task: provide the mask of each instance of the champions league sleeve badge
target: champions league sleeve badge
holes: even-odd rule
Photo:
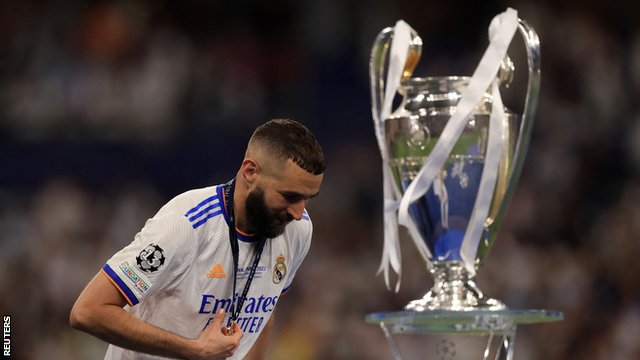
[[[273,282],[274,284],[278,284],[283,280],[285,276],[287,271],[285,263],[285,258],[283,255],[279,255],[276,259],[276,265],[274,266],[273,275]]]
[[[163,249],[157,244],[151,243],[144,249],[140,253],[136,258],[137,266],[143,271],[148,273],[152,273],[156,271],[164,264],[165,260],[165,254]]]

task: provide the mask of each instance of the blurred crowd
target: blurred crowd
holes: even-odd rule
[[[144,223],[170,198],[187,189],[226,181],[239,167],[245,143],[254,127],[273,117],[294,117],[315,132],[326,153],[328,168],[320,196],[308,204],[316,233],[311,250],[288,294],[281,301],[269,356],[273,359],[389,359],[393,357],[379,327],[363,322],[367,313],[401,309],[408,301],[423,296],[431,283],[423,265],[403,232],[404,275],[399,293],[387,291],[377,270],[382,248],[382,201],[381,162],[372,127],[368,83],[369,48],[378,32],[402,17],[419,32],[425,45],[419,75],[470,75],[487,44],[486,30],[492,17],[510,5],[537,30],[542,42],[542,89],[531,143],[524,170],[500,234],[477,279],[484,292],[518,309],[538,308],[564,311],[565,321],[519,327],[516,345],[516,359],[640,359],[640,260],[640,110],[640,29],[635,18],[640,6],[630,2],[610,2],[599,5],[567,0],[563,5],[550,1],[415,3],[411,1],[290,0],[237,2],[205,1],[168,2],[75,0],[1,2],[0,10],[0,312],[12,315],[12,352],[15,359],[102,359],[107,344],[68,327],[69,310],[83,287],[113,253],[129,243]],[[505,97],[518,111],[518,94]],[[522,70],[523,57],[513,57]]]

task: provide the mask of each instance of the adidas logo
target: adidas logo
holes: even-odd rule
[[[210,269],[207,275],[207,278],[211,278],[222,279],[226,277],[226,275],[223,268],[219,262],[215,266]]]

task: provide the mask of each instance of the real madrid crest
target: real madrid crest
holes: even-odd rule
[[[276,259],[276,263],[274,267],[273,274],[273,283],[275,284],[279,284],[284,278],[286,274],[287,269],[286,268],[285,262],[285,258],[281,253]]]

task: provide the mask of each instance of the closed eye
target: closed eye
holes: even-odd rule
[[[296,192],[288,191],[281,191],[280,193],[285,200],[286,201],[291,204],[296,203],[302,200],[307,201],[312,198],[317,197],[318,193],[308,196]]]
[[[302,194],[294,193],[281,193],[281,194],[285,200],[286,201],[289,203],[295,203],[301,200],[305,199],[305,198]]]

